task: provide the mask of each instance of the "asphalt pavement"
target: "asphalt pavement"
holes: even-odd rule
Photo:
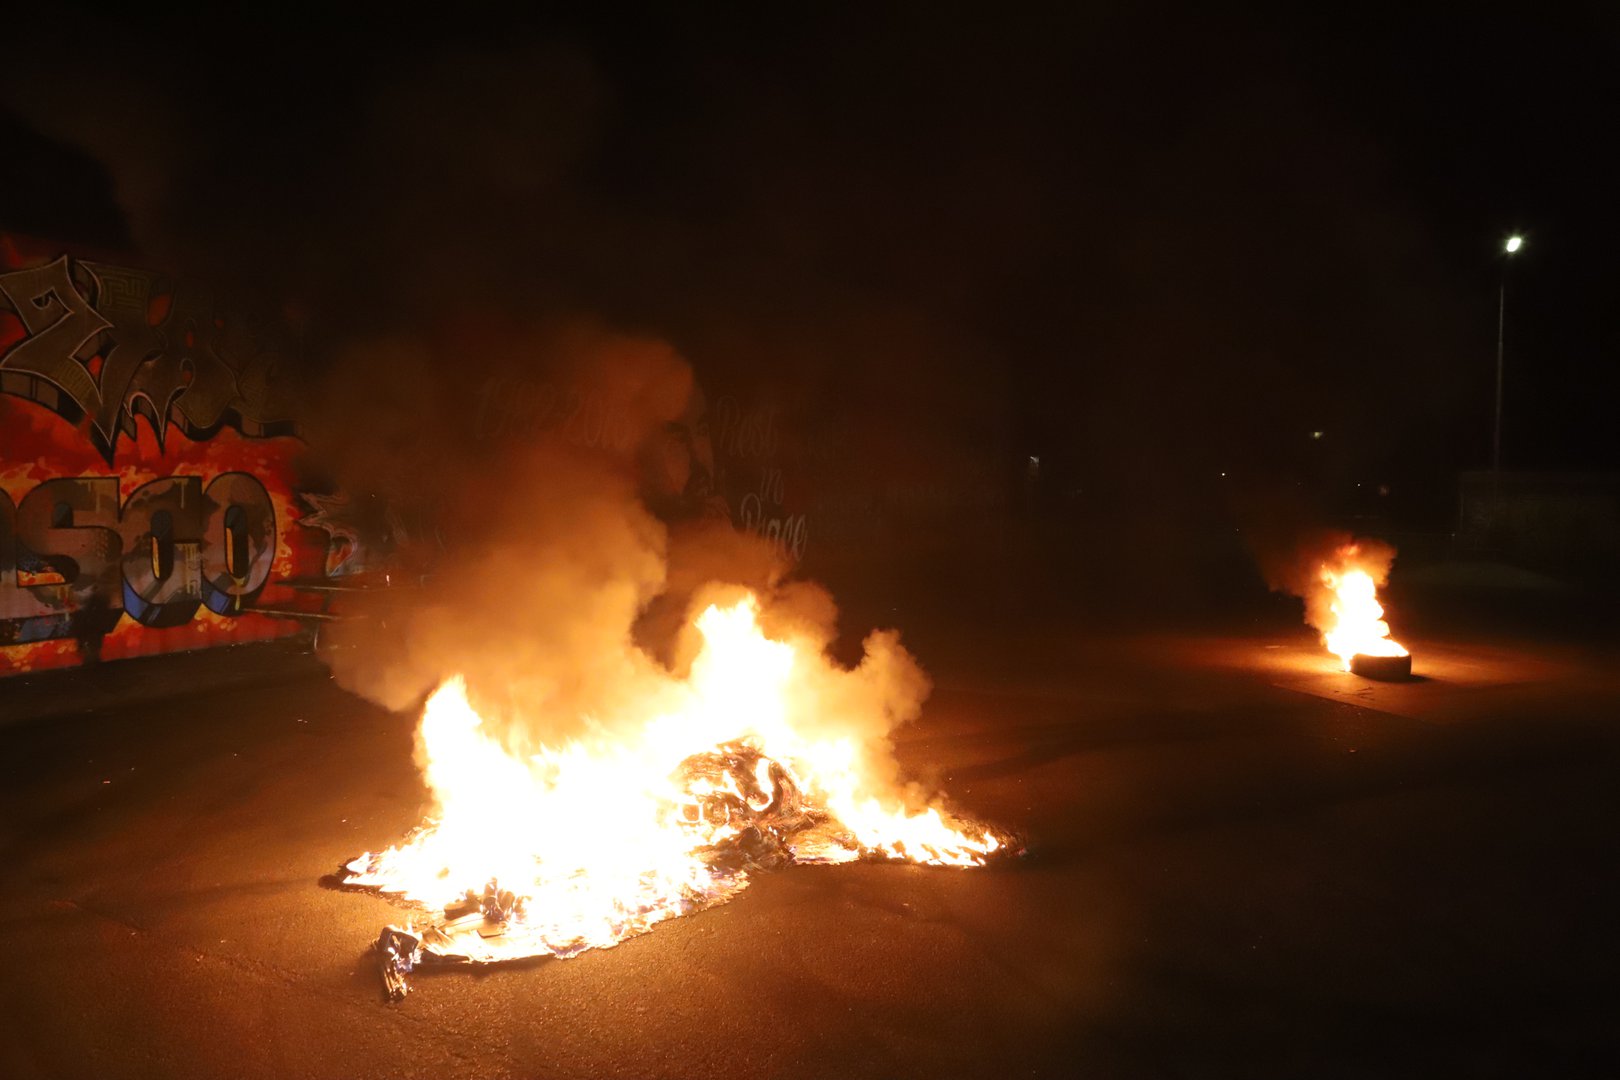
[[[732,903],[668,923],[610,950],[502,969],[421,973],[404,1003],[385,1005],[368,945],[400,911],[382,899],[321,887],[343,858],[392,842],[420,818],[424,793],[411,760],[414,717],[388,713],[340,690],[313,659],[282,647],[114,664],[18,695],[3,685],[0,905],[8,959],[0,994],[0,1074],[6,1077],[1105,1077],[1616,1076],[1620,750],[1614,648],[1525,640],[1413,641],[1419,682],[1381,687],[1337,671],[1301,628],[1101,638],[1064,625],[1015,629],[935,626],[922,657],[939,684],[923,719],[896,740],[905,767],[944,788],[964,811],[1027,835],[1027,857],[974,872],[882,865],[792,869],[762,878]]]

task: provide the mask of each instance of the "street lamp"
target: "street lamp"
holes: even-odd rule
[[[1500,473],[1501,461],[1500,451],[1503,393],[1505,302],[1505,287],[1508,262],[1504,261],[1499,288],[1499,305],[1496,380],[1495,420],[1493,434],[1493,472]],[[1506,255],[1511,256],[1523,247],[1523,238],[1516,234],[1508,237],[1504,245]]]

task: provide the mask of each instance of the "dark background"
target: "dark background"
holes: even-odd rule
[[[4,84],[0,228],[118,251],[285,298],[319,368],[343,342],[387,331],[445,335],[486,309],[532,316],[580,311],[673,341],[707,381],[782,402],[810,462],[818,440],[854,439],[866,471],[926,478],[945,488],[971,464],[1003,478],[1010,508],[1056,521],[1091,521],[1092,553],[1137,582],[1170,563],[1237,562],[1241,533],[1293,522],[1350,523],[1388,533],[1440,534],[1455,526],[1457,472],[1489,464],[1497,303],[1505,235],[1524,233],[1508,294],[1505,464],[1514,469],[1603,471],[1620,464],[1612,423],[1617,319],[1606,293],[1620,234],[1610,140],[1620,23],[1599,5],[1549,6],[1518,19],[1445,9],[1201,12],[1096,3],[1005,12],[919,4],[814,12],[698,12],[681,7],[427,29],[399,23],[137,26],[69,12],[12,40]]]
[[[584,315],[675,343],[709,388],[779,408],[788,490],[812,493],[809,572],[831,585],[853,641],[873,622],[899,626],[937,684],[923,721],[896,737],[897,760],[971,816],[1027,835],[1030,857],[983,874],[872,866],[771,876],[734,903],[564,963],[422,977],[411,999],[384,1014],[368,944],[395,907],[314,885],[341,860],[396,839],[422,817],[410,722],[347,693],[299,643],[183,654],[14,679],[0,708],[12,751],[0,768],[0,917],[15,928],[0,1009],[0,1071],[8,1075],[835,1075],[1615,1076],[1614,595],[1578,585],[1580,623],[1550,573],[1455,557],[1459,472],[1489,465],[1501,241],[1525,234],[1509,285],[1505,459],[1510,470],[1616,471],[1613,156],[1617,18],[1598,6],[1535,7],[1533,20],[1430,7],[1246,10],[1214,17],[1175,7],[919,5],[715,14],[691,5],[515,23],[462,10],[242,25],[182,18],[111,21],[62,7],[0,18],[0,227],[273,296],[304,339],[307,386],[340,386],[355,345],[418,364],[351,409],[356,429],[405,435],[416,458],[442,458],[444,381],[510,377],[532,324]],[[1253,553],[1332,524],[1394,540],[1402,550],[1384,599],[1419,678],[1377,686],[1335,670],[1289,597],[1268,596]],[[528,606],[522,574],[444,608],[446,632],[481,644]],[[1423,570],[1525,586],[1505,596],[1417,590]],[[585,619],[565,603],[533,606],[532,627],[567,632]]]

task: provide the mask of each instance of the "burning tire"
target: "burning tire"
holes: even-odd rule
[[[1383,681],[1403,681],[1411,678],[1411,655],[1407,653],[1400,655],[1372,655],[1357,653],[1350,659],[1350,672],[1366,678]]]

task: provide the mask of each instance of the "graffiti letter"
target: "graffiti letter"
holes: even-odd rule
[[[42,570],[44,565],[20,550],[17,543],[15,506],[7,493],[0,489],[0,646],[67,636],[69,631],[67,614],[40,596],[38,590],[18,585],[19,564],[26,571]]]
[[[125,415],[128,391],[139,369],[163,352],[163,337],[150,323],[150,309],[157,280],[151,273],[107,265],[81,262],[79,266],[94,275],[98,284],[96,309],[98,314],[110,321],[112,345],[103,362],[99,379],[99,400],[92,417],[100,448],[110,464],[111,451]],[[163,432],[161,420],[154,420],[154,426],[161,437]]]
[[[118,482],[116,477],[57,478],[43,482],[26,495],[16,509],[15,547],[17,568],[31,572],[52,571],[63,579],[57,583],[21,585],[21,591],[31,594],[52,613],[53,626],[31,628],[26,641],[71,635],[70,615],[83,607],[96,606],[107,612],[119,611],[118,565],[121,543],[117,528]]]
[[[200,477],[176,476],[154,480],[135,490],[125,503],[120,527],[123,543],[123,600],[126,613],[149,628],[181,625],[192,619],[203,598],[201,548],[207,524],[205,497]]]
[[[203,598],[209,609],[219,614],[237,614],[261,592],[269,577],[277,543],[274,508],[265,487],[251,474],[236,472],[222,474],[209,484],[204,493],[206,520],[201,546],[202,582]]]
[[[45,266],[0,275],[0,295],[8,300],[30,336],[0,358],[0,373],[15,372],[35,376],[70,397],[81,413],[98,414],[101,394],[96,381],[75,355],[84,345],[112,325],[92,309],[73,283],[65,256]],[[59,412],[63,411],[54,393],[36,384],[25,394]],[[11,389],[3,380],[0,386]]]

